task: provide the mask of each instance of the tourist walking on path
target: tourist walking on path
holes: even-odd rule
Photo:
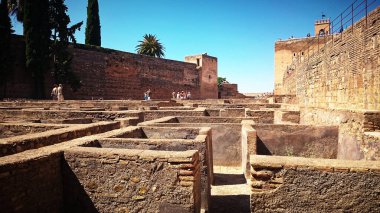
[[[174,90],[172,93],[172,99],[176,99],[176,94]]]
[[[58,100],[59,102],[64,100],[63,92],[63,88],[62,84],[59,84],[58,89],[57,87],[57,92]]]
[[[57,100],[58,98],[58,88],[57,84],[54,84],[53,88],[51,92],[52,101],[53,100]]]
[[[186,98],[189,99],[191,99],[191,94],[189,90],[187,93],[187,94]]]

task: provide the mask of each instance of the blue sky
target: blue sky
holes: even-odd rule
[[[291,36],[298,37],[304,37],[309,32],[313,35],[314,21],[320,18],[322,12],[328,17],[334,18],[353,2],[352,0],[205,0],[99,0],[102,43],[103,47],[130,52],[135,52],[135,47],[146,33],[155,34],[166,47],[165,58],[183,61],[185,56],[202,53],[207,53],[218,58],[218,76],[226,77],[229,82],[238,84],[239,92],[268,92],[273,90],[274,68],[274,42],[279,38],[286,39]],[[81,31],[76,34],[78,43],[84,43],[87,0],[65,0],[73,24],[80,21],[85,21]],[[22,24],[14,22],[13,25],[18,35],[22,32]],[[379,0],[374,4],[379,5]]]

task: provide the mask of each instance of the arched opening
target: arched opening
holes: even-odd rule
[[[323,29],[322,28],[319,32],[319,36],[324,36],[325,34],[325,30]]]

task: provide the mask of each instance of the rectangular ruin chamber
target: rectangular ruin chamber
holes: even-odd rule
[[[155,127],[129,127],[113,131],[116,132],[108,137],[93,141],[82,146],[107,149],[111,148],[114,149],[130,149],[164,151],[173,151],[178,152],[190,150],[198,150],[200,157],[201,189],[202,205],[202,209],[208,210],[210,201],[211,191],[210,185],[213,183],[213,163],[211,131],[210,128],[180,127],[173,128]]]
[[[195,212],[199,213],[201,208],[201,185],[199,156],[197,150],[190,150],[181,152],[119,149],[80,147],[67,150],[64,154],[65,162],[63,168],[63,186],[64,208],[66,212],[136,212],[147,210],[154,212]]]
[[[135,138],[156,139],[195,139],[199,133],[200,129],[198,128],[173,128],[151,127],[139,127],[137,128],[129,128],[128,131],[125,131],[119,134],[112,136],[114,138]]]
[[[168,127],[210,127],[212,130],[213,166],[229,166],[240,167],[242,162],[242,149],[241,145],[242,135],[242,121],[251,120],[250,118],[217,117],[205,116],[200,117],[194,116],[187,117],[187,116],[170,116],[158,119],[144,122],[139,124],[139,126],[143,126]]]
[[[274,125],[255,124],[251,126],[256,132],[256,155],[291,156],[313,158],[321,158],[336,159],[338,150],[338,140],[339,128],[335,126],[293,125],[282,125],[284,124]]]
[[[3,157],[0,163],[0,210],[7,212],[45,212],[48,208],[49,212],[138,212],[142,211],[163,212],[178,212],[199,213],[201,208],[201,199],[200,168],[199,153],[195,150],[191,150],[179,152],[118,149],[101,149],[86,147],[80,147],[64,148],[46,148],[44,152],[35,152]],[[88,142],[95,138],[89,137],[80,143]]]
[[[242,155],[242,167],[246,178],[250,178],[250,155],[286,156],[295,157],[320,158],[337,159],[338,148],[339,128],[336,126],[319,126],[290,124],[251,124],[248,123],[243,126]]]

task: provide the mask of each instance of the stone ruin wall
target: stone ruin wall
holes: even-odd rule
[[[340,161],[332,159],[311,159],[295,157],[269,156],[251,155],[251,185],[252,193],[250,197],[251,203],[251,212],[261,212],[265,211],[272,212],[348,212],[378,212],[380,208],[378,204],[378,190],[370,190],[379,188],[380,171],[377,167],[380,163],[371,161]]]
[[[191,91],[193,99],[210,98],[217,98],[217,58],[205,55],[198,55],[203,61],[204,67],[195,65],[193,61],[183,62],[146,56],[104,48],[90,47],[83,45],[77,45],[77,47],[71,49],[74,56],[72,66],[73,70],[79,77],[83,85],[75,94],[68,85],[64,85],[64,94],[66,99],[139,99],[143,99],[143,93],[149,89],[152,90],[151,99],[170,99],[173,91]],[[12,40],[12,56],[14,59],[13,73],[9,79],[6,90],[6,97],[11,98],[25,98],[32,97],[33,88],[32,75],[25,71],[24,57],[25,47],[22,36],[14,36]],[[49,72],[45,76],[45,91],[46,97],[50,97],[50,92],[53,84]]]
[[[317,37],[310,37],[312,38],[291,39],[283,41],[276,41],[275,43],[274,68],[275,66],[274,81],[274,95],[296,94],[294,90],[289,91],[287,90],[295,88],[295,81],[288,80],[285,85],[283,79],[293,74],[294,68],[292,65],[292,63],[304,61],[304,59],[318,50],[318,42],[320,42]],[[310,47],[305,50],[306,45],[310,45]]]
[[[379,66],[380,42],[380,8],[377,8],[368,15],[367,22],[365,17],[347,29],[341,34],[334,34],[333,40],[330,39],[323,48],[310,57],[299,61],[295,61],[292,65],[295,69],[293,74],[283,80],[283,84],[284,90],[290,94],[296,94],[298,98],[300,106],[325,108],[380,110],[380,70]]]
[[[238,92],[238,86],[237,84],[223,83],[218,87],[218,98],[224,99],[233,98],[245,98],[245,95],[242,94]]]

